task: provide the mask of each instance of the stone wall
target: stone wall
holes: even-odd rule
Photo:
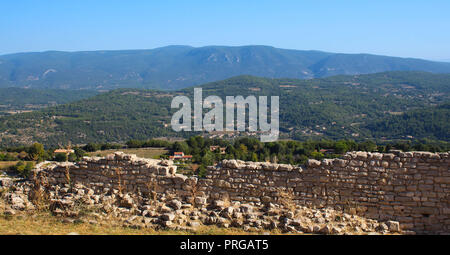
[[[450,233],[450,153],[409,152],[379,153],[353,152],[345,154],[341,159],[309,160],[306,166],[295,166],[280,164],[245,162],[237,160],[225,160],[216,166],[209,167],[206,178],[198,180],[194,177],[187,177],[176,173],[176,167],[171,161],[142,159],[120,153],[102,158],[87,158],[77,164],[67,163],[48,166],[41,165],[37,172],[39,176],[46,176],[49,184],[58,184],[70,182],[78,182],[96,189],[111,188],[143,192],[151,190],[175,194],[182,199],[187,200],[194,198],[199,204],[226,198],[232,201],[274,203],[288,199],[305,206],[317,208],[327,207],[352,213],[379,220],[395,220],[400,222],[403,229],[415,231],[419,233]]]
[[[60,163],[44,162],[36,166],[36,172],[39,178],[43,179],[46,184],[55,185],[71,183],[80,183],[97,191],[101,191],[105,189],[116,189],[125,192],[135,192],[139,191],[144,193],[151,191],[170,193],[176,194],[181,197],[185,197],[190,194],[188,191],[188,184],[197,183],[197,178],[189,178],[181,174],[176,174],[177,166],[171,161],[139,158],[134,155],[128,155],[121,152],[117,152],[105,157],[84,157],[82,161],[75,163],[68,162],[64,163]]]

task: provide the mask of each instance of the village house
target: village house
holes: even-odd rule
[[[174,160],[190,160],[192,159],[192,155],[184,155],[184,153],[182,152],[174,152],[174,155],[173,156],[169,156],[169,159]]]
[[[210,150],[211,152],[215,152],[215,151],[219,150],[220,154],[226,154],[226,151],[227,147],[214,146],[210,146]]]
[[[322,149],[319,151],[325,155],[328,155],[335,154],[335,150],[333,149]]]
[[[66,154],[68,156],[72,153],[74,153],[74,150],[70,149],[57,149],[53,152],[56,154]]]

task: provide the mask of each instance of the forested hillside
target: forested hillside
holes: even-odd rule
[[[218,82],[202,85],[204,98],[209,95],[225,96],[252,95],[280,96],[280,124],[281,138],[291,138],[299,140],[322,138],[336,139],[349,138],[357,140],[374,139],[417,139],[428,138],[449,141],[449,128],[448,123],[450,119],[448,108],[449,98],[450,74],[433,74],[418,72],[389,72],[368,75],[344,76],[307,80],[285,79],[271,79],[248,76],[240,76]],[[122,142],[132,139],[145,139],[159,137],[190,136],[196,133],[177,133],[172,130],[170,124],[171,115],[178,109],[170,109],[171,100],[176,95],[186,95],[192,98],[193,88],[188,88],[183,90],[171,92],[153,90],[119,89],[87,99],[34,112],[0,118],[0,145],[5,146],[27,144],[38,142],[51,145],[68,143],[79,144],[91,142]]]
[[[405,136],[420,137],[424,134],[430,134],[428,138],[439,139],[449,141],[450,139],[450,103],[437,106],[409,111],[404,114],[396,116],[390,116],[390,117],[375,121],[367,125],[366,128],[369,129],[374,136],[383,136],[388,134],[393,138],[404,138]]]
[[[10,88],[0,88],[0,115],[13,114],[22,111],[30,111],[67,103],[76,101],[93,96],[97,95],[98,91],[88,90],[75,90],[71,91],[58,89],[46,89],[42,90],[38,89]]]

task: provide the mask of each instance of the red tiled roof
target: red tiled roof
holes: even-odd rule
[[[53,152],[56,153],[72,153],[75,151],[73,150],[61,149],[57,149]]]

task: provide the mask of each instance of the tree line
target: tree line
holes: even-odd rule
[[[349,151],[388,152],[392,150],[443,152],[450,151],[450,142],[429,140],[378,142],[369,140],[362,142],[351,140],[318,140],[298,141],[292,140],[262,143],[258,139],[246,137],[232,140],[205,138],[201,136],[193,136],[185,140],[172,142],[165,140],[152,139],[148,140],[130,140],[124,144],[100,143],[89,143],[83,146],[75,146],[72,153],[55,153],[55,148],[44,149],[44,145],[37,143],[30,146],[25,146],[6,148],[0,154],[0,161],[20,161],[10,169],[16,171],[25,176],[32,166],[25,161],[41,162],[47,160],[60,161],[58,162],[70,161],[74,162],[78,161],[89,152],[129,148],[138,148],[159,147],[169,149],[169,153],[160,156],[166,159],[175,152],[182,152],[187,155],[192,155],[190,163],[198,165],[194,172],[201,176],[205,174],[207,166],[213,165],[224,159],[237,159],[246,161],[297,164],[303,164],[309,159],[315,159],[334,158],[339,157]],[[226,148],[222,154],[220,150],[211,151],[211,145]]]
[[[192,155],[192,163],[199,164],[196,174],[204,175],[207,166],[212,165],[224,159],[236,159],[248,161],[265,161],[277,163],[298,164],[304,164],[309,159],[315,159],[320,160],[326,158],[336,158],[349,151],[388,152],[395,149],[405,151],[421,151],[442,152],[450,150],[450,143],[441,141],[437,141],[423,140],[414,142],[408,141],[401,141],[378,143],[371,141],[357,142],[353,140],[322,140],[294,141],[294,140],[263,143],[255,138],[250,138],[246,137],[233,140],[213,139],[205,138],[201,136],[193,136],[184,141],[171,142],[162,140],[131,140],[126,144],[130,148],[159,147],[164,147],[169,149],[171,154],[174,152],[182,152],[187,155]],[[220,150],[211,151],[210,146],[226,147],[225,153],[221,155]],[[165,159],[170,155],[163,155]]]

